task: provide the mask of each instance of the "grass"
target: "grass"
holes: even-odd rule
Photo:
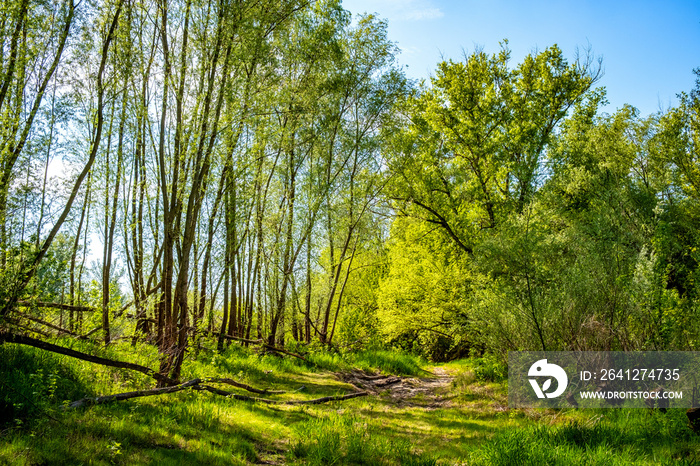
[[[61,409],[64,401],[152,386],[152,381],[141,375],[96,365],[18,345],[3,344],[0,353],[0,464],[36,465],[187,464],[236,465],[265,464],[311,465],[506,465],[515,464],[634,465],[671,464],[700,465],[700,439],[688,428],[683,411],[671,410],[666,414],[641,410],[509,410],[501,366],[492,361],[463,360],[441,366],[455,378],[440,394],[450,402],[436,409],[420,403],[398,405],[387,396],[374,396],[321,405],[273,406],[241,402],[201,392],[188,391],[97,406],[80,410]],[[333,373],[353,367],[418,377],[433,369],[423,360],[386,351],[342,355],[317,352],[308,356],[316,367],[297,359],[255,354],[251,350],[233,345],[222,355],[203,347],[196,361],[188,358],[183,368],[184,377],[228,376],[257,387],[288,391],[278,399],[308,399],[352,391],[351,387],[337,379]],[[155,367],[158,355],[148,346],[114,345],[106,350],[81,342],[71,344],[77,349]]]
[[[375,351],[364,351],[356,353],[350,353],[341,355],[337,353],[330,353],[323,351],[315,352],[311,354],[310,359],[317,367],[334,372],[347,371],[354,368],[372,371],[379,371],[386,374],[402,375],[407,376],[417,376],[426,375],[424,367],[428,365],[427,361],[415,356],[406,354],[398,353],[394,351],[379,350]]]
[[[333,465],[390,465],[394,464],[422,466],[437,465],[437,460],[429,455],[412,452],[410,441],[392,439],[383,434],[383,429],[375,422],[358,415],[342,415],[333,413],[327,416],[303,422],[297,428],[297,434],[290,448],[290,458],[303,460],[303,464],[318,466]]]
[[[539,424],[522,429],[502,433],[473,453],[468,464],[481,465],[542,465],[637,465],[680,464],[693,465],[700,464],[700,454],[697,437],[687,427],[683,410],[671,410],[666,415],[656,412],[652,413],[642,410],[630,411],[613,411],[606,418],[601,415],[591,417],[587,422],[576,420],[553,426]]]

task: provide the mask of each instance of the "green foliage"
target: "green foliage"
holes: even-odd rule
[[[457,344],[500,353],[521,349],[556,350],[694,349],[700,329],[696,317],[700,301],[695,285],[698,275],[698,216],[696,184],[698,91],[684,98],[680,108],[642,119],[629,105],[612,115],[598,115],[598,108],[605,100],[604,90],[589,91],[597,76],[589,64],[567,64],[555,46],[509,70],[507,48],[494,57],[475,52],[462,63],[442,63],[432,88],[423,88],[405,102],[406,121],[386,136],[393,177],[387,192],[400,215],[391,229],[388,272],[380,287],[380,317],[389,340],[411,351],[413,345],[437,361],[428,332],[441,331]]]
[[[366,349],[373,350],[383,348],[384,344],[382,332],[383,328],[378,309],[378,302],[380,291],[379,283],[386,274],[386,251],[384,245],[378,237],[360,246],[361,250],[357,251],[353,261],[352,270],[344,290],[341,314],[338,321],[335,342],[340,347],[347,352]]]
[[[470,327],[466,314],[466,300],[470,277],[466,262],[452,246],[443,242],[441,237],[422,224],[411,220],[398,218],[392,226],[392,236],[388,246],[389,252],[389,271],[380,284],[378,296],[380,326],[387,341],[405,351],[413,351],[434,361],[444,361],[459,344],[468,344]]]
[[[434,362],[486,353],[456,385],[469,386],[488,381],[482,404],[499,402],[499,384],[507,377],[502,355],[509,350],[696,350],[700,339],[700,227],[700,81],[673,109],[643,118],[629,105],[610,115],[599,113],[606,92],[592,89],[601,72],[589,57],[570,63],[556,45],[531,54],[513,66],[507,42],[492,56],[478,49],[460,62],[440,62],[434,78],[411,89],[394,60],[400,49],[388,39],[388,23],[370,14],[352,19],[339,0],[285,1],[255,3],[147,2],[86,2],[73,15],[74,2],[14,1],[0,11],[4,82],[0,98],[0,327],[46,334],[65,324],[63,310],[38,307],[37,301],[91,305],[97,312],[80,314],[78,333],[103,324],[102,302],[116,341],[135,332],[132,310],[118,313],[130,298],[121,288],[127,274],[113,269],[124,263],[138,309],[160,324],[161,346],[107,346],[72,339],[69,346],[97,354],[189,376],[229,376],[268,388],[286,388],[290,398],[330,394],[346,388],[329,374],[357,368],[415,377],[425,373],[426,359]],[[11,439],[1,461],[33,463],[260,463],[261,447],[280,450],[270,436],[290,434],[279,418],[299,426],[291,459],[314,464],[436,464],[437,460],[414,449],[401,434],[384,432],[385,425],[362,414],[236,406],[231,400],[201,400],[200,393],[177,393],[174,403],[152,400],[95,409],[96,416],[58,410],[66,400],[151,386],[147,377],[0,344],[0,427]],[[503,431],[476,451],[473,461],[491,464],[624,464],[657,460],[696,461],[671,445],[693,442],[678,413]],[[257,325],[257,336],[301,354],[311,362],[231,344],[220,352],[207,337],[221,322],[221,294],[226,294],[231,329]],[[101,264],[108,289],[84,277],[85,248],[98,229],[113,265]],[[74,187],[36,181],[52,161],[66,154],[66,172],[85,170]],[[191,327],[198,327],[197,352],[187,352]],[[37,452],[26,435],[48,438]],[[372,402],[356,401],[357,405],[376,416]],[[459,402],[480,397],[466,392]]]
[[[30,288],[36,293],[38,300],[49,302],[59,302],[63,296],[68,294],[67,284],[69,280],[69,266],[73,239],[60,233],[54,240],[46,255],[42,261],[36,273],[35,281]]]
[[[589,63],[568,63],[556,45],[534,55],[529,55],[514,69],[509,68],[510,51],[505,43],[500,53],[490,56],[480,50],[467,56],[464,62],[442,62],[430,87],[424,86],[406,100],[404,125],[398,128],[387,128],[386,134],[391,172],[395,175],[387,191],[401,213],[425,219],[465,252],[470,253],[481,237],[497,226],[511,213],[520,214],[541,183],[543,158],[558,125],[572,106],[581,100],[599,76]]]
[[[501,382],[507,379],[508,375],[508,366],[492,355],[487,355],[476,360],[474,367],[474,373],[477,380],[484,382]]]

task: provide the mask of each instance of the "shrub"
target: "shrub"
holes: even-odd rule
[[[505,364],[492,355],[487,355],[482,358],[478,359],[474,370],[477,380],[485,382],[499,382],[507,379],[508,373],[508,369]]]

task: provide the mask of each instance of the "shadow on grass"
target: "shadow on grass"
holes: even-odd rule
[[[260,454],[282,452],[279,439],[289,437],[288,425],[309,419],[311,415],[301,410],[276,410],[257,405],[247,405],[237,401],[221,398],[207,399],[203,393],[183,393],[161,400],[155,399],[98,406],[85,410],[63,412],[58,421],[34,425],[30,431],[24,430],[7,433],[0,449],[0,464],[184,464],[249,464],[260,460]]]

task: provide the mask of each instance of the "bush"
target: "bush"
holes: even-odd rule
[[[474,371],[477,380],[484,382],[500,382],[508,378],[508,368],[505,364],[492,355],[487,355],[482,358],[478,359]]]

